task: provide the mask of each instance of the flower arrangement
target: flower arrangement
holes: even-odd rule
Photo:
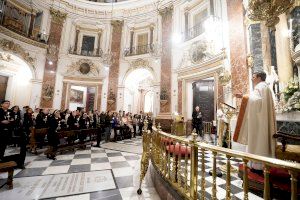
[[[288,102],[289,99],[293,96],[295,92],[299,91],[299,86],[298,82],[293,79],[291,79],[288,83],[286,87],[283,92],[285,101]]]
[[[286,88],[285,88],[283,92],[286,103],[283,107],[283,112],[300,111],[300,90],[298,82],[292,79],[288,82],[288,84]]]
[[[294,93],[289,99],[286,105],[284,106],[283,111],[285,112],[296,111],[300,111],[300,91],[298,91]]]

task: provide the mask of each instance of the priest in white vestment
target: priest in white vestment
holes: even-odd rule
[[[257,72],[253,73],[252,80],[254,88],[253,92],[248,96],[243,96],[240,94],[235,95],[242,99],[242,103],[238,118],[237,125],[235,131],[233,140],[237,142],[242,144],[247,145],[247,152],[250,153],[262,156],[271,157],[275,157],[275,140],[273,137],[276,131],[276,123],[274,103],[271,90],[266,82],[266,72]],[[256,170],[262,170],[263,166],[261,163],[249,162],[249,167]]]

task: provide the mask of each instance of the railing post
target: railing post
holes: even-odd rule
[[[264,173],[264,198],[265,200],[269,200],[271,199],[270,196],[270,178],[269,180],[270,174],[270,167],[266,165],[265,164]]]
[[[297,172],[290,170],[289,172],[291,176],[291,200],[297,200]]]
[[[196,144],[197,140],[196,142],[197,135],[194,131],[192,134],[193,139],[190,141],[191,147],[191,166],[190,183],[190,191],[191,199],[195,199],[196,200],[198,197],[197,193],[198,169],[198,148]]]

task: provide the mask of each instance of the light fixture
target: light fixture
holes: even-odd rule
[[[180,44],[182,41],[182,35],[178,33],[173,33],[172,38],[173,45],[174,44]]]
[[[48,62],[49,65],[53,65],[53,63],[51,60],[49,61]]]

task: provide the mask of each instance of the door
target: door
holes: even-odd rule
[[[203,121],[210,122],[214,120],[214,80],[199,80],[201,81],[194,82],[193,85],[193,108],[194,110],[196,106],[199,106],[202,113],[203,119]]]
[[[4,76],[0,75],[0,102],[3,100],[5,100],[7,85],[8,81],[8,77],[6,76]]]

